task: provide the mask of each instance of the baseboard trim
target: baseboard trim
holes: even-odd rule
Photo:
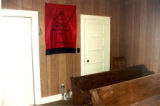
[[[60,94],[55,95],[46,97],[42,97],[40,101],[41,102],[37,102],[39,103],[35,105],[37,105],[49,103],[57,101],[62,100],[62,95]]]

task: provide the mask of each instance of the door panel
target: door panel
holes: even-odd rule
[[[99,49],[103,49],[105,45],[104,44],[104,37],[88,37],[88,41],[85,42],[87,42],[86,47],[87,50],[94,50]]]
[[[3,17],[1,23],[2,27],[0,32],[2,35],[3,41],[1,38],[0,42],[4,44],[0,46],[1,50],[3,51],[2,54],[5,58],[2,58],[3,62],[3,66],[1,68],[1,73],[3,76],[3,80],[2,84],[3,90],[2,88],[3,93],[2,98],[2,106],[28,106],[32,104],[34,104],[34,100],[33,83],[33,76],[32,57],[32,51],[31,32],[31,19],[29,18],[15,17]]]
[[[83,59],[82,60],[82,75],[84,75],[96,73],[107,71],[109,70],[110,66],[110,18],[108,17],[94,16],[82,15],[81,17],[82,23],[81,21],[82,37],[82,43],[85,43],[83,44],[82,45],[82,58],[85,58]]]
[[[95,19],[92,18],[91,20],[87,20],[86,18],[85,22],[86,21],[85,25],[87,29],[86,32],[87,33],[94,33],[92,34],[100,33],[104,33],[105,31],[104,27],[105,25],[104,21],[103,20],[99,20]]]

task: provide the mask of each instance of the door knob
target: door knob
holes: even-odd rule
[[[87,60],[88,63],[91,61]]]

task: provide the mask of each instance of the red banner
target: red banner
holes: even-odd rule
[[[75,53],[76,43],[77,23],[76,25],[76,7],[71,5],[66,5],[52,4],[46,3],[45,6],[45,37],[46,49],[46,53],[47,55],[51,54],[64,53]]]

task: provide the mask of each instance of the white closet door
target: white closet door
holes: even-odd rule
[[[1,41],[0,49],[1,47],[1,57],[2,55],[1,61],[3,61],[2,67],[1,68],[2,82],[1,86],[2,90],[2,96],[1,94],[2,100],[2,106],[26,106],[33,105],[34,103],[34,99],[33,80],[33,76],[32,57],[32,45],[31,40],[32,42],[31,35],[31,20],[30,18],[18,17],[5,17],[1,18],[1,27],[0,32],[1,38],[0,43]]]
[[[97,73],[108,71],[109,71],[110,67],[110,17],[99,16],[85,15],[81,15],[81,23],[82,37],[81,41],[82,45],[82,62],[81,60],[82,68],[82,75],[85,75]]]

